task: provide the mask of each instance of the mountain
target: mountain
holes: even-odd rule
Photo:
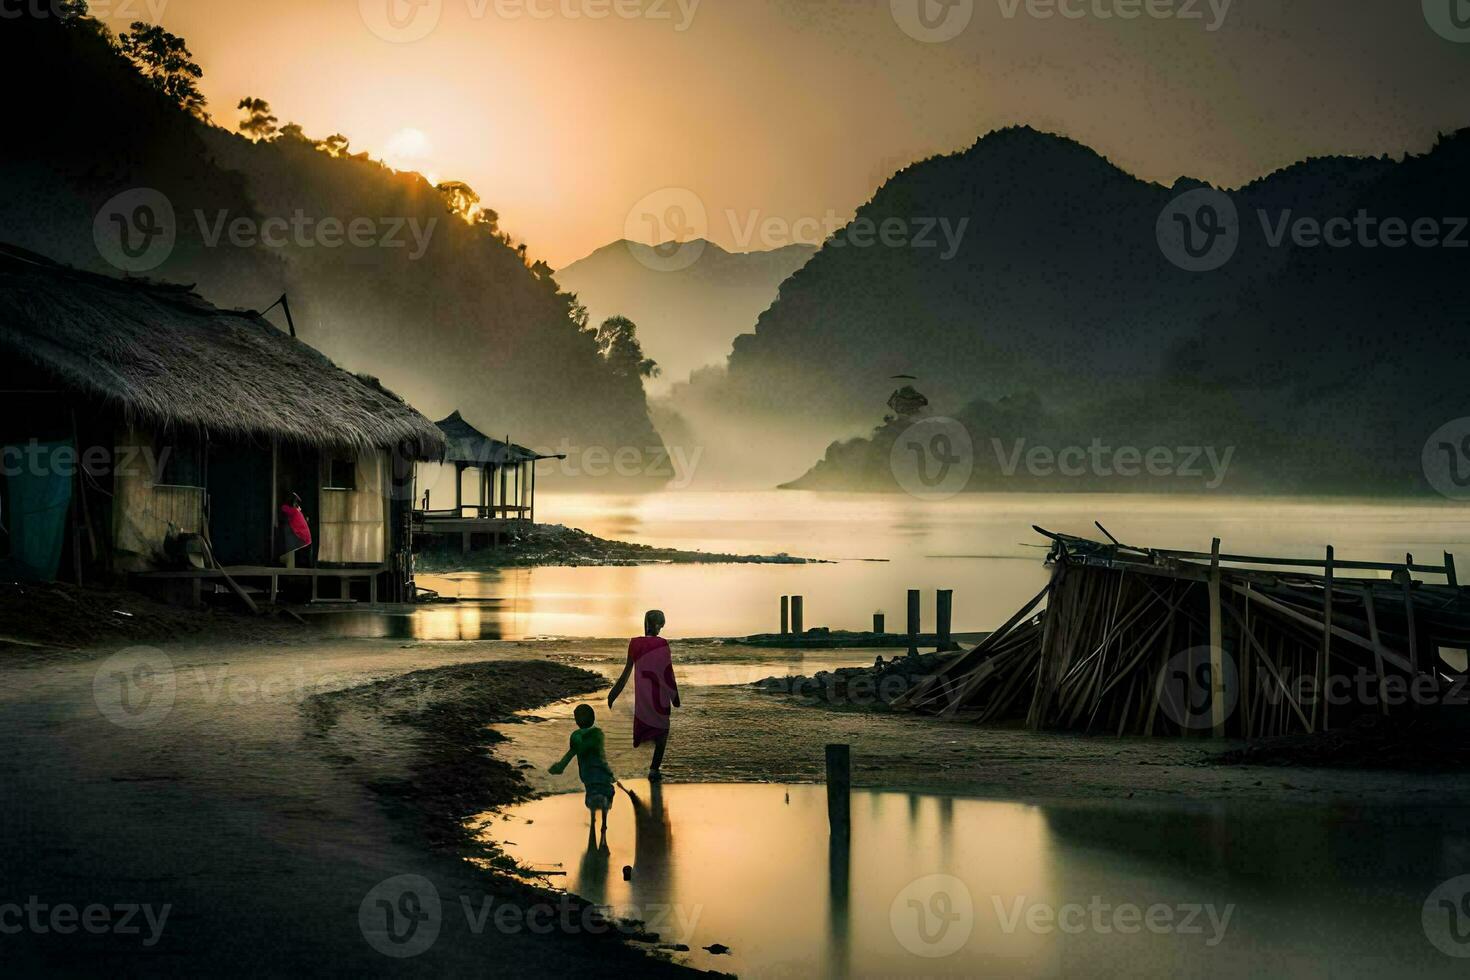
[[[711,242],[700,239],[651,247],[624,239],[605,246],[555,273],[557,281],[587,308],[589,322],[595,325],[618,313],[635,321],[645,353],[658,362],[662,374],[646,383],[651,393],[660,394],[698,368],[724,361],[734,337],[749,330],[775,297],[780,283],[803,265],[816,251],[815,245],[793,244],[767,251],[730,252]],[[673,252],[698,256],[691,264],[667,261]]]
[[[1470,357],[1460,340],[1466,324],[1463,290],[1470,192],[1456,177],[1470,162],[1470,130],[1443,136],[1431,152],[1401,159],[1332,157],[1307,160],[1228,192],[1185,177],[1168,187],[1138,179],[1073,140],[1022,127],[992,132],[961,153],[925,160],[894,175],[782,289],[751,332],[736,338],[728,363],[675,388],[671,406],[688,420],[744,420],[839,439],[800,486],[894,488],[883,450],[896,436],[891,422],[852,443],[844,438],[872,428],[897,372],[914,374],[936,413],[969,417],[986,443],[995,423],[1036,439],[1089,442],[1097,435],[1147,448],[1163,438],[1198,446],[1208,439],[1237,444],[1236,472],[1259,474],[1232,487],[1413,492],[1427,487],[1420,456],[1431,432],[1470,411],[1462,383]],[[1174,214],[1203,222],[1202,202],[1227,221],[1218,267],[1191,271]],[[1036,413],[1020,419],[996,407],[1035,396]],[[1195,245],[1208,244],[1197,223]],[[888,227],[886,246],[874,233]]]
[[[560,292],[545,263],[532,263],[485,213],[474,221],[419,175],[394,171],[360,154],[327,151],[295,129],[259,143],[195,117],[147,84],[96,21],[19,17],[0,34],[0,75],[11,93],[10,136],[0,148],[6,193],[0,196],[0,238],[77,266],[114,275],[124,271],[195,285],[217,305],[264,309],[285,293],[300,337],[350,370],[374,375],[434,419],[460,409],[480,427],[528,445],[573,452],[597,446],[609,453],[631,446],[652,461],[661,449],[638,377],[620,373],[604,359],[570,295]],[[165,243],[157,262],[140,269],[119,251],[118,228],[136,222],[168,233],[143,239]],[[285,328],[279,309],[270,316]]]

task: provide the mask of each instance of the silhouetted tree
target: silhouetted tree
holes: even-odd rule
[[[130,59],[142,75],[153,87],[201,120],[207,120],[206,101],[198,89],[197,82],[203,75],[202,69],[195,63],[183,39],[155,25],[137,20],[130,25],[130,31],[118,35],[119,49]]]
[[[305,141],[309,141],[300,125],[294,122],[289,122],[281,127],[278,133],[278,137],[282,139]]]
[[[493,210],[482,206],[479,195],[467,184],[461,181],[445,181],[435,186],[444,198],[450,211],[470,224],[484,225],[493,233],[498,232],[498,213]]]
[[[625,316],[615,316],[607,319],[596,330],[596,340],[599,351],[608,362],[615,374],[645,378],[657,378],[662,371],[653,359],[645,357],[636,334],[636,324]]]
[[[316,148],[335,158],[346,155],[350,141],[344,134],[335,133],[315,143]]]
[[[240,131],[255,141],[267,140],[278,134],[277,124],[278,119],[271,111],[268,102],[259,98],[245,97],[238,103],[237,108],[246,111],[246,117],[237,125]]]

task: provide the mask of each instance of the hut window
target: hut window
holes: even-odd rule
[[[156,485],[187,487],[204,487],[204,464],[203,441],[198,435],[180,434],[161,444],[156,461],[157,469]]]
[[[332,490],[353,491],[357,490],[357,470],[356,461],[353,457],[339,456],[334,456],[328,459],[327,465],[326,482],[323,489]]]

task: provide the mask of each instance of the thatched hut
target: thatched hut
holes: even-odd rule
[[[453,507],[433,507],[436,501],[431,491],[425,489],[421,508],[414,513],[415,530],[427,536],[460,536],[463,550],[468,553],[477,537],[497,541],[514,523],[534,524],[536,463],[566,456],[543,454],[514,443],[486,435],[456,411],[435,424],[447,441],[441,468],[452,476]],[[464,478],[467,471],[474,475],[475,491],[471,500],[464,494]],[[436,482],[424,474],[420,482]]]
[[[224,580],[233,591],[298,589],[327,598],[412,598],[411,522],[413,461],[440,458],[446,442],[439,428],[372,379],[351,374],[253,312],[218,310],[187,287],[105,277],[68,268],[22,250],[0,246],[0,445],[5,453],[0,478],[0,558],[13,574],[38,578],[135,577],[145,582],[169,584],[193,595]],[[291,493],[298,496],[315,538],[311,547],[287,560],[280,540],[281,504]]]

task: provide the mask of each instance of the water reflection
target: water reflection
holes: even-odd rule
[[[1459,964],[1430,945],[1420,924],[1424,898],[1444,880],[1466,871],[1465,813],[1442,811],[1108,805],[1038,806],[883,792],[854,792],[851,843],[829,838],[823,786],[677,784],[652,788],[639,781],[614,809],[605,848],[577,863],[585,817],[580,794],[545,798],[515,809],[510,853],[530,866],[563,861],[578,869],[568,888],[624,913],[657,918],[662,941],[690,944],[692,965],[751,975],[995,975],[1018,976],[1180,974],[1247,976],[1290,969],[1321,975],[1459,975]],[[732,947],[731,956],[713,957],[699,950],[714,942]],[[608,870],[631,864],[630,881]]]
[[[1125,539],[1154,546],[1209,550],[1209,538],[1218,533],[1234,553],[1319,554],[1331,542],[1341,558],[1400,560],[1405,553],[1435,553],[1470,541],[1470,517],[1465,510],[1428,503],[1130,495],[967,494],[947,501],[922,501],[903,495],[784,492],[678,493],[628,497],[542,494],[537,513],[606,537],[683,549],[754,554],[787,553],[839,561],[831,565],[661,565],[516,569],[419,576],[419,584],[465,602],[463,607],[427,607],[405,617],[360,617],[352,634],[432,639],[629,636],[637,631],[643,608],[662,606],[683,636],[737,636],[778,628],[780,594],[805,595],[807,625],[866,629],[875,610],[887,610],[889,625],[898,626],[908,588],[922,590],[924,623],[933,623],[935,589],[956,589],[955,629],[984,630],[1002,622],[1046,581],[1033,523],[1072,533],[1095,534],[1095,518]]]

